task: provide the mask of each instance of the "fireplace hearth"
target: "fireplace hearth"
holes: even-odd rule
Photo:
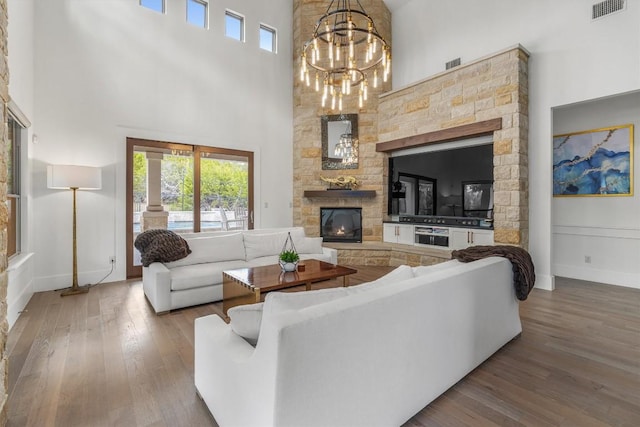
[[[324,242],[362,242],[362,209],[354,207],[322,207],[320,210],[320,233]]]

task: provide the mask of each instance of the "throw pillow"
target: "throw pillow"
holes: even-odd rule
[[[230,326],[235,333],[243,338],[252,345],[256,346],[260,330],[264,303],[253,304],[241,305],[230,308],[227,313],[230,319]]]

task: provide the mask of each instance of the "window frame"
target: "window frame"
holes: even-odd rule
[[[245,16],[229,9],[225,9],[225,37],[234,40],[244,43],[246,38],[245,33]],[[239,39],[228,34],[227,18],[232,18],[238,20],[240,24],[240,37]]]
[[[270,53],[277,54],[277,29],[264,23],[260,23],[259,28],[259,47],[260,49]],[[261,32],[264,31],[271,33],[272,37],[271,42],[271,50],[266,49],[262,47],[262,42],[261,44],[262,39]]]
[[[11,152],[11,167],[12,193],[7,186],[7,200],[9,217],[7,225],[7,258],[10,259],[20,254],[23,248],[22,242],[24,234],[24,225],[26,222],[24,215],[24,199],[22,195],[23,174],[24,168],[23,160],[25,144],[28,137],[28,129],[32,124],[12,99],[7,106],[8,115],[7,120],[7,129],[12,137],[10,142],[8,133],[6,143],[7,144],[11,143],[12,147]],[[8,128],[13,121],[13,130]],[[10,172],[7,168],[7,180]]]
[[[166,14],[166,0],[160,0],[161,2],[162,8],[160,11],[143,4],[143,1],[145,0],[139,0],[139,4],[140,6],[157,13]]]
[[[205,29],[209,29],[209,4],[208,0],[186,0],[185,4],[186,22],[189,24],[199,28]],[[204,6],[204,22],[202,26],[198,23],[191,22],[189,19],[189,7],[190,3],[195,3]]]

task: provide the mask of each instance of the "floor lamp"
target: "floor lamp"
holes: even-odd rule
[[[76,196],[77,190],[97,190],[101,189],[101,169],[96,167],[68,165],[49,165],[47,168],[47,187],[51,189],[61,189],[72,190],[73,196],[73,279],[71,288],[62,292],[61,296],[74,295],[89,292],[89,286],[78,287],[77,262],[76,218]]]

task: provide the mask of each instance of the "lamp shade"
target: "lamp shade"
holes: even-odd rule
[[[69,165],[47,165],[47,187],[51,189],[66,189],[75,188],[85,190],[97,190],[101,189],[101,168],[96,167]]]

